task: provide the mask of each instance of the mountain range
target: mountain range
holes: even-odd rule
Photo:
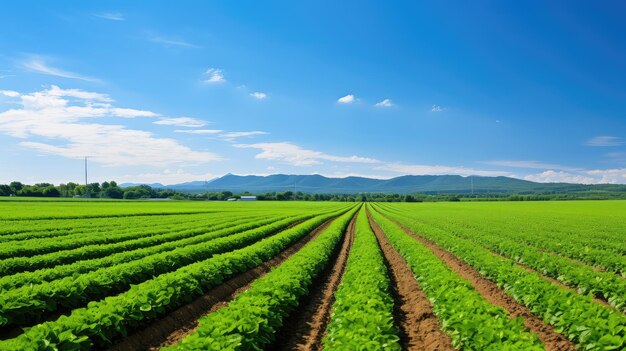
[[[588,191],[626,191],[626,185],[604,184],[593,185],[565,183],[541,183],[501,176],[497,177],[446,175],[411,175],[401,176],[389,179],[377,179],[361,177],[332,178],[319,175],[291,175],[279,174],[264,176],[248,175],[244,176],[229,174],[209,181],[195,181],[165,186],[159,183],[145,184],[155,188],[166,188],[184,192],[196,193],[214,191],[230,191],[236,193],[248,192],[253,193],[296,191],[307,193],[342,193],[349,194],[371,192],[407,194],[412,193],[448,194],[491,193],[516,193],[520,194],[547,193],[564,193]],[[122,187],[141,185],[143,183],[123,183]]]

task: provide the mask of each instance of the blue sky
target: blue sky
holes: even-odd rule
[[[107,2],[3,2],[0,18],[0,144],[0,181],[53,182],[82,181],[82,156],[89,156],[91,179],[165,183],[208,179],[225,174],[321,174],[329,176],[359,175],[386,178],[407,174],[504,175],[538,181],[626,183],[626,27],[624,2],[542,1],[511,2],[491,1],[465,2],[439,1],[421,2],[245,1]]]

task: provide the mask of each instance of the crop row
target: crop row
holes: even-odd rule
[[[450,335],[454,348],[473,350],[544,350],[536,335],[525,330],[522,320],[518,318],[514,319],[509,318],[506,311],[489,303],[473,288],[471,284],[454,272],[432,252],[420,243],[403,232],[401,228],[377,212],[372,210],[372,217],[386,235],[392,245],[401,255],[410,267],[424,292],[431,302],[435,313],[441,321],[442,328]]]
[[[38,255],[65,250],[80,248],[87,245],[106,244],[118,243],[144,237],[170,233],[174,230],[184,230],[190,228],[196,228],[200,230],[204,227],[222,219],[227,218],[233,219],[238,217],[232,216],[213,216],[202,220],[192,221],[182,224],[171,224],[166,222],[161,225],[150,228],[145,228],[139,227],[124,229],[120,231],[105,232],[98,235],[79,233],[60,237],[48,238],[41,238],[5,243],[0,248],[0,259],[21,256],[29,256]]]
[[[0,278],[0,291],[12,289],[31,284],[38,284],[46,281],[50,281],[72,275],[82,274],[102,268],[142,259],[151,255],[176,249],[182,247],[196,244],[266,225],[284,219],[281,217],[237,223],[237,225],[232,225],[232,220],[230,220],[230,226],[207,228],[203,233],[190,237],[183,236],[179,239],[177,239],[157,245],[133,250],[124,250],[123,246],[119,252],[101,258],[80,260],[70,264],[54,266],[55,267],[29,272],[24,272]],[[145,238],[147,241],[151,238]]]
[[[619,224],[607,218],[602,219],[608,223],[589,217],[586,222],[581,223],[580,219],[569,216],[545,219],[538,215],[518,214],[510,215],[506,212],[497,216],[474,209],[466,211],[438,211],[427,210],[422,213],[420,220],[431,225],[437,225],[444,223],[464,228],[469,232],[476,231],[491,234],[495,236],[508,238],[517,242],[521,245],[531,246],[543,251],[550,252],[586,263],[608,271],[615,272],[622,275],[626,274],[626,261],[624,257],[626,250],[626,243],[619,239],[621,235],[618,230]],[[397,206],[392,205],[383,207],[389,211]]]
[[[158,217],[153,216],[143,217],[114,218],[90,219],[50,220],[43,223],[40,221],[33,225],[33,221],[24,221],[18,226],[12,223],[2,228],[0,232],[0,242],[22,241],[22,240],[51,238],[77,234],[92,235],[99,235],[109,232],[119,232],[133,228],[153,228],[169,224],[182,224],[187,223],[191,220],[218,218],[228,213],[218,213],[183,215],[169,215]]]
[[[233,229],[233,218],[226,218],[207,224],[193,225],[191,229],[181,228],[173,232],[150,236],[144,236],[134,239],[126,241],[103,244],[98,244],[88,245],[81,247],[29,257],[18,257],[0,260],[0,274],[6,275],[52,267],[59,265],[71,263],[82,260],[95,259],[99,258],[122,251],[143,248],[185,238],[192,237],[209,232],[222,229],[226,230]],[[261,221],[252,219],[248,220],[243,220],[242,223],[235,226],[238,230],[254,228],[258,222],[267,223],[267,220]]]
[[[390,215],[413,231],[433,241],[438,245],[450,251],[473,267],[483,275],[504,288],[505,292],[527,307],[535,314],[541,317],[545,322],[554,326],[556,331],[566,336],[585,350],[614,350],[623,348],[626,343],[626,316],[621,313],[593,301],[590,296],[584,296],[562,288],[544,279],[539,273],[530,272],[523,268],[517,266],[513,260],[496,255],[471,241],[450,234],[445,231],[423,225],[412,218],[394,214]]]
[[[77,276],[71,276],[60,279],[31,286],[26,286],[0,293],[0,325],[8,325],[13,324],[26,325],[40,319],[47,312],[55,311],[60,308],[69,309],[80,307],[91,301],[99,299],[109,295],[123,291],[133,284],[148,280],[154,276],[172,271],[200,260],[204,260],[216,254],[244,247],[286,228],[296,222],[311,215],[299,217],[293,217],[262,226],[252,224],[255,228],[228,236],[201,242],[194,245],[184,246],[170,251],[154,254],[138,260],[124,263],[110,267],[106,267]]]
[[[356,222],[355,235],[341,283],[334,294],[333,309],[323,342],[324,350],[346,350],[360,344],[360,350],[400,350],[399,339],[393,317],[393,306],[394,302],[390,295],[390,283],[383,257],[376,238],[369,224],[364,206],[358,215]]]
[[[87,308],[74,309],[70,315],[61,317],[55,321],[43,323],[32,327],[16,338],[0,342],[0,350],[19,350],[23,349],[36,350],[89,350],[95,345],[99,347],[110,345],[113,340],[127,334],[129,330],[134,329],[159,316],[192,300],[236,274],[244,272],[275,256],[291,244],[306,235],[324,222],[346,211],[342,209],[337,212],[318,216],[241,249],[215,255],[208,259],[191,264],[169,273],[160,275],[143,283],[132,286],[129,290],[116,296],[108,297],[100,301],[90,303]]]
[[[603,298],[616,308],[623,309],[626,305],[626,281],[610,272],[598,272],[591,267],[559,256],[543,252],[535,247],[523,245],[504,236],[498,236],[443,222],[438,225],[433,225],[433,227],[472,241],[492,251],[526,265],[548,276],[557,279],[567,285],[577,288],[579,293],[584,294],[590,293],[595,296]],[[585,250],[581,246],[578,250]]]
[[[249,289],[239,295],[225,307],[200,319],[198,329],[170,350],[261,350],[273,341],[275,333],[283,324],[283,320],[298,306],[300,297],[306,295],[313,281],[329,263],[330,257],[341,240],[348,224],[355,212],[356,208],[337,219],[313,241],[309,243],[283,263],[266,275],[256,280]]]

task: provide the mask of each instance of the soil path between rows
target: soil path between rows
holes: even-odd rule
[[[393,247],[379,226],[368,213],[370,225],[376,236],[383,254],[388,269],[394,301],[394,320],[400,331],[400,343],[403,350],[414,351],[454,351],[450,337],[441,329],[439,321],[433,312],[431,303],[420,287],[405,259]]]
[[[530,273],[534,273],[539,275],[543,279],[560,287],[566,290],[569,290],[573,292],[578,293],[576,287],[567,285],[564,283],[554,278],[549,276],[530,266],[522,263],[516,262],[513,260],[515,265],[520,268],[525,270]],[[602,297],[595,297],[595,296],[591,299],[595,302],[613,310],[619,312],[621,312],[617,307],[611,306],[607,300]],[[508,260],[512,260],[511,258],[501,254],[493,250],[483,247],[488,250],[493,254]]]
[[[268,273],[271,269],[281,264],[325,230],[337,217],[330,219],[302,238],[297,241],[272,259],[254,268],[232,278],[212,289],[202,296],[187,304],[173,311],[120,341],[107,350],[114,351],[158,350],[162,347],[173,345],[195,331],[198,326],[198,319],[205,315],[225,306],[241,292],[247,290],[252,282]]]
[[[289,351],[293,350],[304,351],[322,350],[322,340],[325,334],[326,327],[329,321],[334,299],[334,293],[341,282],[347,259],[353,242],[357,212],[349,223],[340,248],[334,256],[334,263],[327,268],[314,282],[308,294],[294,313],[285,320],[284,327],[277,333],[275,342],[267,349],[275,351]]]
[[[441,248],[432,241],[425,238],[414,233],[400,223],[389,217],[387,217],[399,226],[407,234],[428,248],[439,258],[453,271],[471,283],[475,290],[479,293],[490,303],[505,309],[512,318],[520,317],[524,320],[524,325],[532,332],[536,333],[548,351],[576,351],[575,345],[563,335],[556,332],[553,327],[545,323],[525,306],[519,303],[512,297],[508,295],[493,282],[483,276],[468,264],[451,253]]]

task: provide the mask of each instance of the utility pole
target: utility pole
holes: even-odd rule
[[[85,194],[87,195],[91,195],[89,194],[88,185],[88,179],[87,162],[87,156],[84,157],[84,161],[85,179]]]
[[[294,187],[293,198],[294,202],[296,199],[296,182],[294,182]]]
[[[473,198],[474,195],[474,185],[473,180],[473,176],[474,175],[470,176],[471,182],[471,192]]]

